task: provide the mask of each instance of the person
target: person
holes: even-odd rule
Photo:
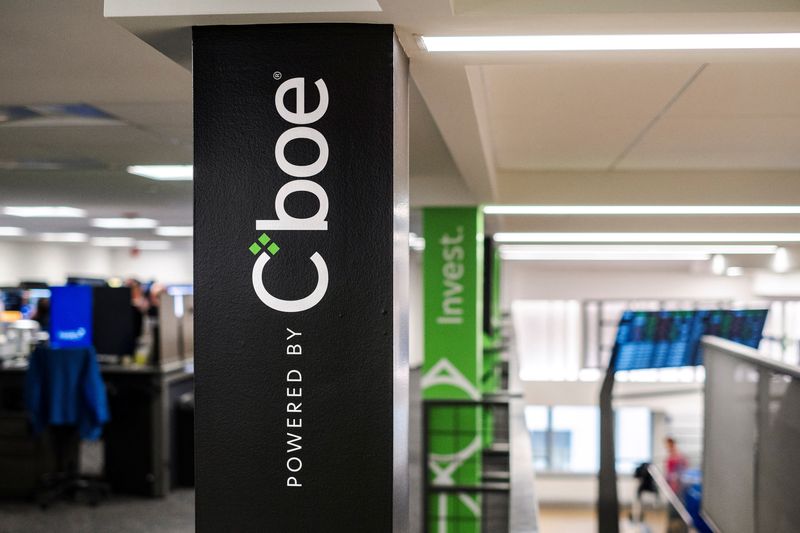
[[[140,282],[132,277],[125,281],[125,286],[130,288],[131,292],[131,304],[133,311],[133,327],[134,339],[139,339],[143,332],[143,320],[149,309],[149,302],[147,298]],[[134,341],[134,346],[131,347],[131,354],[135,353],[135,345],[136,341]]]
[[[665,467],[665,473],[668,484],[678,496],[681,492],[681,476],[688,466],[688,462],[684,455],[679,451],[676,440],[672,437],[666,437],[665,442],[667,451],[667,455]]]
[[[657,497],[657,489],[654,480],[649,471],[650,463],[645,462],[640,464],[635,470],[633,477],[639,481],[635,500],[634,499],[630,516],[633,523],[644,523],[644,494],[651,494]]]
[[[667,453],[664,470],[667,483],[678,498],[682,499],[682,475],[688,466],[688,461],[678,448],[676,440],[672,437],[666,437],[665,442]],[[673,505],[668,504],[668,533],[686,531],[686,527],[681,518],[677,510]]]
[[[31,318],[39,322],[41,331],[49,331],[50,313],[50,298],[42,298],[38,300],[34,313]]]

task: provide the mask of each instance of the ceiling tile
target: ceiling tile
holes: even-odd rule
[[[639,169],[698,169],[702,170],[723,169],[800,169],[800,116],[792,117],[735,117],[665,118],[659,121],[618,167],[622,170]]]

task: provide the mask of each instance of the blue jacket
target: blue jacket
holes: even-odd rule
[[[25,401],[34,432],[38,434],[48,425],[76,425],[83,439],[95,440],[101,436],[103,424],[110,419],[105,387],[100,372],[94,348],[54,349],[39,345],[31,356],[26,376]]]

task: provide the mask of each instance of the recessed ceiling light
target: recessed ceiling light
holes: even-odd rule
[[[724,255],[717,254],[712,257],[712,262],[711,264],[712,272],[717,275],[721,275],[725,272],[726,268],[726,260]]]
[[[131,247],[135,243],[134,239],[127,237],[93,237],[90,242],[93,246],[112,247]]]
[[[725,243],[736,242],[771,242],[775,243],[788,242],[800,242],[800,233],[692,233],[688,232],[668,233],[624,232],[611,233],[599,232],[565,232],[515,233],[506,232],[494,234],[495,242],[562,243],[587,243],[606,242],[611,243],[634,242],[638,243],[659,242],[672,242],[676,243],[689,242]]]
[[[0,226],[0,236],[19,236],[24,235],[25,231],[22,228],[16,227]]]
[[[142,250],[166,250],[171,248],[171,244],[169,241],[149,240],[141,240],[136,242],[136,247]]]
[[[735,277],[742,276],[744,272],[743,268],[741,267],[731,266],[733,267],[728,267],[726,270],[726,275],[730,277]]]
[[[592,35],[503,35],[481,36],[421,36],[425,49],[430,52],[524,52],[597,51],[695,50],[770,49],[793,49],[800,48],[800,33],[720,33],[716,34],[650,34]]]
[[[795,215],[800,214],[800,205],[747,206],[721,205],[713,206],[690,206],[684,205],[662,206],[630,205],[488,205],[483,208],[484,214],[501,215],[782,215],[786,214]]]
[[[155,233],[160,236],[169,237],[189,237],[193,236],[193,226],[163,226],[155,229]]]
[[[53,206],[10,206],[3,208],[3,214],[14,217],[39,218],[82,218],[86,216],[86,210],[75,207]]]
[[[127,167],[127,172],[136,175],[155,180],[164,181],[189,181],[193,179],[193,165],[136,165]]]
[[[779,273],[783,273],[787,272],[790,268],[790,261],[788,251],[782,247],[777,249],[773,258],[772,267],[775,272]]]
[[[96,218],[91,221],[92,227],[111,229],[150,229],[155,227],[159,224],[157,220],[146,218]]]
[[[88,241],[88,237],[85,233],[69,232],[53,232],[49,233],[44,233],[40,234],[39,239],[45,242],[81,243]]]

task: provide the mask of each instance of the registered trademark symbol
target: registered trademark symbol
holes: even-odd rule
[[[273,77],[275,80],[279,80],[283,77],[282,76],[281,72],[277,71],[273,73]]]

